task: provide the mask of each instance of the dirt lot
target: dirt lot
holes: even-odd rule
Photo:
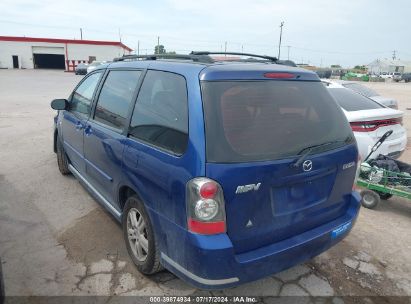
[[[25,295],[173,295],[210,294],[193,288],[166,271],[151,277],[146,277],[137,272],[128,257],[122,237],[120,226],[91,197],[73,177],[64,177],[58,172],[55,155],[52,150],[53,112],[48,105],[52,98],[66,98],[81,77],[57,71],[0,70],[0,254],[4,273],[6,294],[10,296]],[[309,302],[320,300],[315,297],[328,296],[335,303],[363,302],[366,298],[369,303],[409,303],[410,297],[379,298],[374,296],[411,296],[411,201],[394,197],[374,210],[362,209],[358,220],[351,234],[337,246],[307,263],[262,280],[235,288],[216,292],[212,294],[268,296],[260,301],[272,304],[278,295],[305,295],[301,300]],[[411,135],[411,93],[411,83],[367,83],[383,95],[395,97],[399,102],[400,109],[405,112],[404,123]],[[407,150],[401,158],[411,163],[411,150]]]

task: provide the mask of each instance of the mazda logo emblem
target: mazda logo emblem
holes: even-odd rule
[[[307,171],[311,171],[312,169],[312,162],[311,160],[307,160],[303,162],[303,170],[307,172]]]

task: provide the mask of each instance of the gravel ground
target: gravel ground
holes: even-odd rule
[[[366,300],[370,303],[410,303],[411,289],[411,201],[395,197],[383,202],[374,210],[362,209],[358,221],[350,235],[335,247],[308,262],[262,280],[235,288],[210,293],[194,289],[166,271],[150,277],[142,276],[133,266],[127,254],[119,225],[91,197],[73,177],[64,177],[58,172],[55,155],[52,150],[52,119],[54,114],[49,105],[52,98],[66,98],[81,77],[58,71],[36,70],[0,70],[0,253],[4,274],[6,295],[11,296],[105,295],[234,295],[267,296],[259,300],[265,303],[275,303],[279,296],[304,296],[299,298],[287,298],[292,302],[317,302],[325,299],[337,303],[362,302]],[[411,83],[372,83],[367,84],[383,95],[395,97],[399,102],[400,109],[405,111],[404,124],[410,134],[411,116]],[[407,150],[401,159],[411,163],[411,150]]]

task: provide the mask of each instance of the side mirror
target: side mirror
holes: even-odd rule
[[[69,105],[68,101],[65,99],[54,99],[51,103],[51,108],[55,110],[64,110],[68,109],[68,105]]]

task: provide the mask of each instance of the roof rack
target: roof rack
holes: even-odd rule
[[[218,52],[198,51],[196,52],[192,51],[189,55],[175,54],[163,54],[141,55],[123,55],[122,57],[114,58],[113,61],[115,62],[120,61],[137,60],[142,59],[149,60],[168,59],[187,60],[191,60],[195,62],[204,63],[213,63],[221,61],[211,57],[210,55],[231,55],[253,57],[251,58],[238,60],[241,61],[251,61],[256,62],[260,61],[263,62],[268,61],[272,62],[279,63],[276,57],[261,55],[245,53],[231,52]]]
[[[275,57],[268,56],[264,55],[260,55],[248,53],[232,52],[218,52],[198,51],[193,51],[189,54],[192,55],[202,56],[217,55],[230,55],[245,56],[257,58],[260,58],[274,62],[277,62],[278,59]]]
[[[152,55],[123,55],[122,57],[114,58],[113,62],[114,61],[138,60],[139,59],[151,60],[164,59],[172,59],[187,60],[191,60],[195,62],[209,63],[213,63],[214,61],[212,58],[206,55],[195,55],[189,54],[191,55],[171,54],[154,54]]]

